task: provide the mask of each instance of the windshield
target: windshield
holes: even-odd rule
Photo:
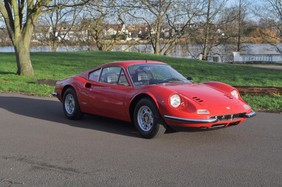
[[[187,79],[170,66],[165,64],[140,64],[138,65],[133,65],[128,67],[128,70],[134,85],[137,86],[166,83],[191,83]]]

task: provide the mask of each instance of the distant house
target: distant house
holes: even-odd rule
[[[55,27],[42,25],[37,27],[37,28],[33,35],[33,42],[40,42],[52,40],[52,41],[56,40],[60,42],[63,41],[75,42],[78,41],[87,41],[89,37],[89,28],[84,28],[77,25],[73,26],[72,25],[62,24],[62,25]],[[117,35],[119,35],[119,40],[139,40],[141,39],[146,40],[150,34],[154,35],[157,31],[153,28],[149,28],[148,24],[137,24],[126,26],[123,24],[106,24],[103,29],[103,36],[107,39],[111,39]],[[161,38],[167,38],[172,35],[172,31],[169,27],[164,27],[161,32]]]
[[[146,24],[135,24],[133,25],[129,25],[128,28],[129,32],[131,36],[131,38],[135,39],[146,38],[148,33],[148,28]]]
[[[119,35],[120,39],[123,40],[130,40],[130,36],[131,34],[127,29],[125,25],[126,24],[109,24],[105,25],[104,31],[104,35],[106,38],[110,38],[114,36]]]
[[[147,24],[143,23],[145,24],[136,24],[128,26],[128,29],[131,34],[132,38],[146,39],[147,38],[149,34],[149,30],[150,30]],[[156,32],[152,27],[151,32],[151,34],[155,34]]]
[[[107,24],[105,27],[105,31],[106,35],[110,36],[111,35],[115,35],[119,32],[120,33],[128,34],[128,30],[126,28],[124,24]]]
[[[41,25],[40,27],[39,25],[33,35],[33,42],[37,42],[48,41],[52,40],[52,41],[56,40],[60,42],[63,41],[75,42],[76,41],[86,40],[88,36],[88,34],[87,30],[80,30],[80,27],[76,26],[62,25],[57,27],[47,26]]]
[[[56,38],[59,41],[75,41],[77,40],[76,35],[75,36],[76,30],[72,27],[74,26],[62,25],[56,28],[50,26],[47,34],[47,38],[52,38],[52,36]]]
[[[6,28],[0,28],[0,42],[3,43],[10,43],[11,41],[8,35],[7,30]]]

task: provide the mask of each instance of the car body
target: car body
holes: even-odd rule
[[[133,122],[140,134],[146,138],[152,138],[160,134],[163,134],[168,126],[174,127],[185,127],[206,128],[225,127],[239,124],[248,118],[252,117],[256,114],[247,103],[242,98],[236,88],[221,82],[207,82],[195,84],[185,78],[170,66],[162,62],[145,60],[131,60],[133,61],[114,62],[105,64],[74,76],[56,82],[54,95],[63,103],[63,109],[66,116],[70,119],[79,119],[84,113],[103,116],[129,122]]]

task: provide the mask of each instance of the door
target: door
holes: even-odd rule
[[[129,83],[122,68],[117,66],[108,67],[89,73],[89,83],[86,84],[85,93],[85,97],[87,101],[85,106],[90,113],[118,119],[128,121],[130,120],[130,116],[128,111],[131,92],[132,88]]]

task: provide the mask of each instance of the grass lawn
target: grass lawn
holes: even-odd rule
[[[138,59],[146,59],[163,61],[171,65],[186,77],[193,77],[195,82],[212,81],[220,81],[235,86],[275,86],[282,87],[282,70],[265,69],[243,65],[219,64],[202,62],[197,60],[174,58],[150,54],[138,53],[114,52],[65,52],[63,53],[32,53],[31,58],[36,75],[33,77],[24,77],[16,75],[16,61],[14,53],[0,53],[0,92],[13,92],[43,96],[50,96],[53,90],[53,86],[38,84],[38,80],[43,79],[49,79],[56,80],[65,78],[104,63],[114,61]],[[247,94],[244,98],[254,109],[268,111],[282,111],[282,95],[272,96],[248,96]]]

